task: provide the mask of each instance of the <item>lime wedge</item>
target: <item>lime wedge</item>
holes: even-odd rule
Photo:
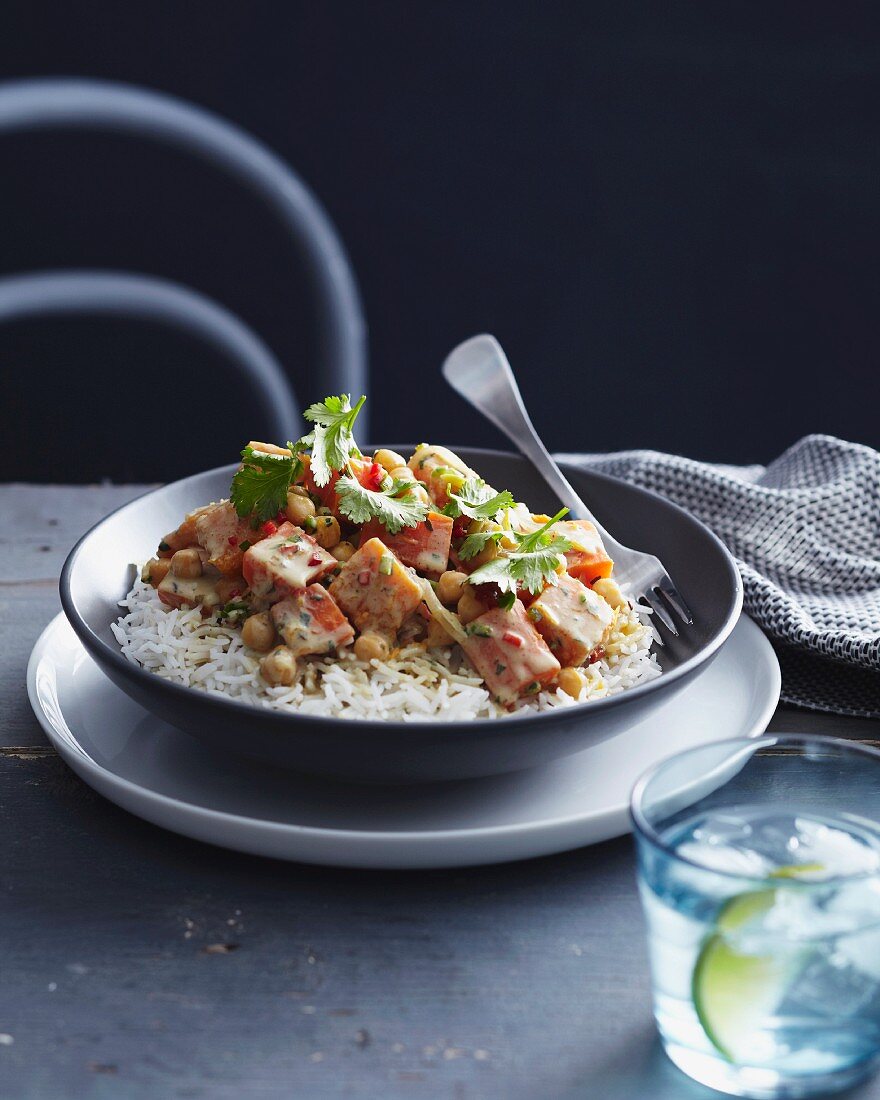
[[[787,950],[776,941],[775,950],[764,953],[745,953],[737,948],[737,935],[751,924],[760,924],[767,912],[777,903],[777,889],[769,888],[740,894],[726,902],[717,916],[714,930],[705,940],[695,965],[692,980],[692,996],[697,1015],[708,1038],[723,1057],[732,1062],[748,1062],[750,1053],[754,1055],[753,1038],[765,1019],[777,1009],[802,963],[804,952],[794,947]],[[795,877],[797,872],[789,868],[781,868],[776,877]]]
[[[771,872],[769,877],[774,878],[797,878],[806,874],[815,874],[824,872],[826,869],[824,864],[819,862],[806,862],[801,864],[785,865],[777,868]]]

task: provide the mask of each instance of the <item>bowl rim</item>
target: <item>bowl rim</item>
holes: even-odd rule
[[[108,513],[90,527],[77,541],[66,558],[58,581],[62,610],[81,641],[98,662],[107,662],[119,675],[165,697],[170,702],[178,699],[200,704],[205,711],[240,717],[259,715],[261,721],[274,725],[280,731],[289,730],[291,721],[296,726],[329,724],[336,729],[406,733],[413,741],[467,729],[469,736],[474,737],[473,726],[487,735],[509,731],[536,722],[561,718],[558,709],[482,720],[436,720],[417,722],[387,719],[361,719],[277,711],[232,698],[212,695],[160,677],[125,658],[121,650],[97,634],[79,611],[72,592],[73,574],[87,543],[102,526],[121,513],[170,488],[224,472],[232,476],[237,463],[212,468],[152,488]],[[565,717],[596,715],[664,690],[689,675],[715,655],[729,637],[739,619],[743,604],[743,589],[741,575],[729,550],[711,529],[685,509],[653,491],[598,471],[585,470],[572,463],[560,463],[561,469],[584,474],[610,485],[622,485],[679,514],[680,518],[700,529],[701,534],[720,552],[733,593],[723,623],[706,645],[683,663],[654,679],[611,696],[560,709]],[[516,452],[461,445],[460,449],[479,456],[530,461]]]

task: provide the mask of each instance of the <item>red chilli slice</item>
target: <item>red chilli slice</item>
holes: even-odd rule
[[[384,468],[375,461],[370,466],[362,483],[365,488],[374,491],[379,491],[385,474]]]

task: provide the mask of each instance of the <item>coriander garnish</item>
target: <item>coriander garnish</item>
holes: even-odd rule
[[[310,451],[309,470],[316,486],[329,486],[334,475],[338,475],[334,487],[339,512],[354,523],[361,524],[377,518],[392,535],[404,527],[414,527],[425,519],[428,509],[414,494],[412,482],[392,479],[386,475],[377,480],[375,488],[367,488],[360,483],[352,467],[352,460],[362,458],[353,435],[353,425],[366,399],[363,395],[352,408],[349,395],[330,396],[306,409],[304,417],[314,425],[313,430],[295,443],[287,442],[288,454],[276,455],[246,447],[242,452],[242,465],[233,478],[230,496],[238,515],[252,517],[253,528],[285,509],[287,492],[291,484],[302,479],[304,464],[299,453]]]
[[[571,548],[570,541],[552,534],[549,528],[569,511],[564,507],[538,530],[529,534],[506,532],[516,543],[516,550],[502,552],[498,557],[478,567],[468,578],[469,583],[476,585],[488,583],[497,584],[501,591],[515,593],[519,584],[534,594],[539,593],[547,583],[555,584],[560,555]]]

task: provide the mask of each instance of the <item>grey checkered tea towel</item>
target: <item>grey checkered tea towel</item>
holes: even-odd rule
[[[604,455],[559,455],[560,459],[626,479],[667,497],[701,519],[724,541],[737,561],[744,583],[745,609],[769,635],[779,655],[783,674],[782,699],[808,708],[841,714],[880,717],[880,452],[821,434],[802,439],[768,466],[733,467],[713,465],[651,451],[633,451]]]

